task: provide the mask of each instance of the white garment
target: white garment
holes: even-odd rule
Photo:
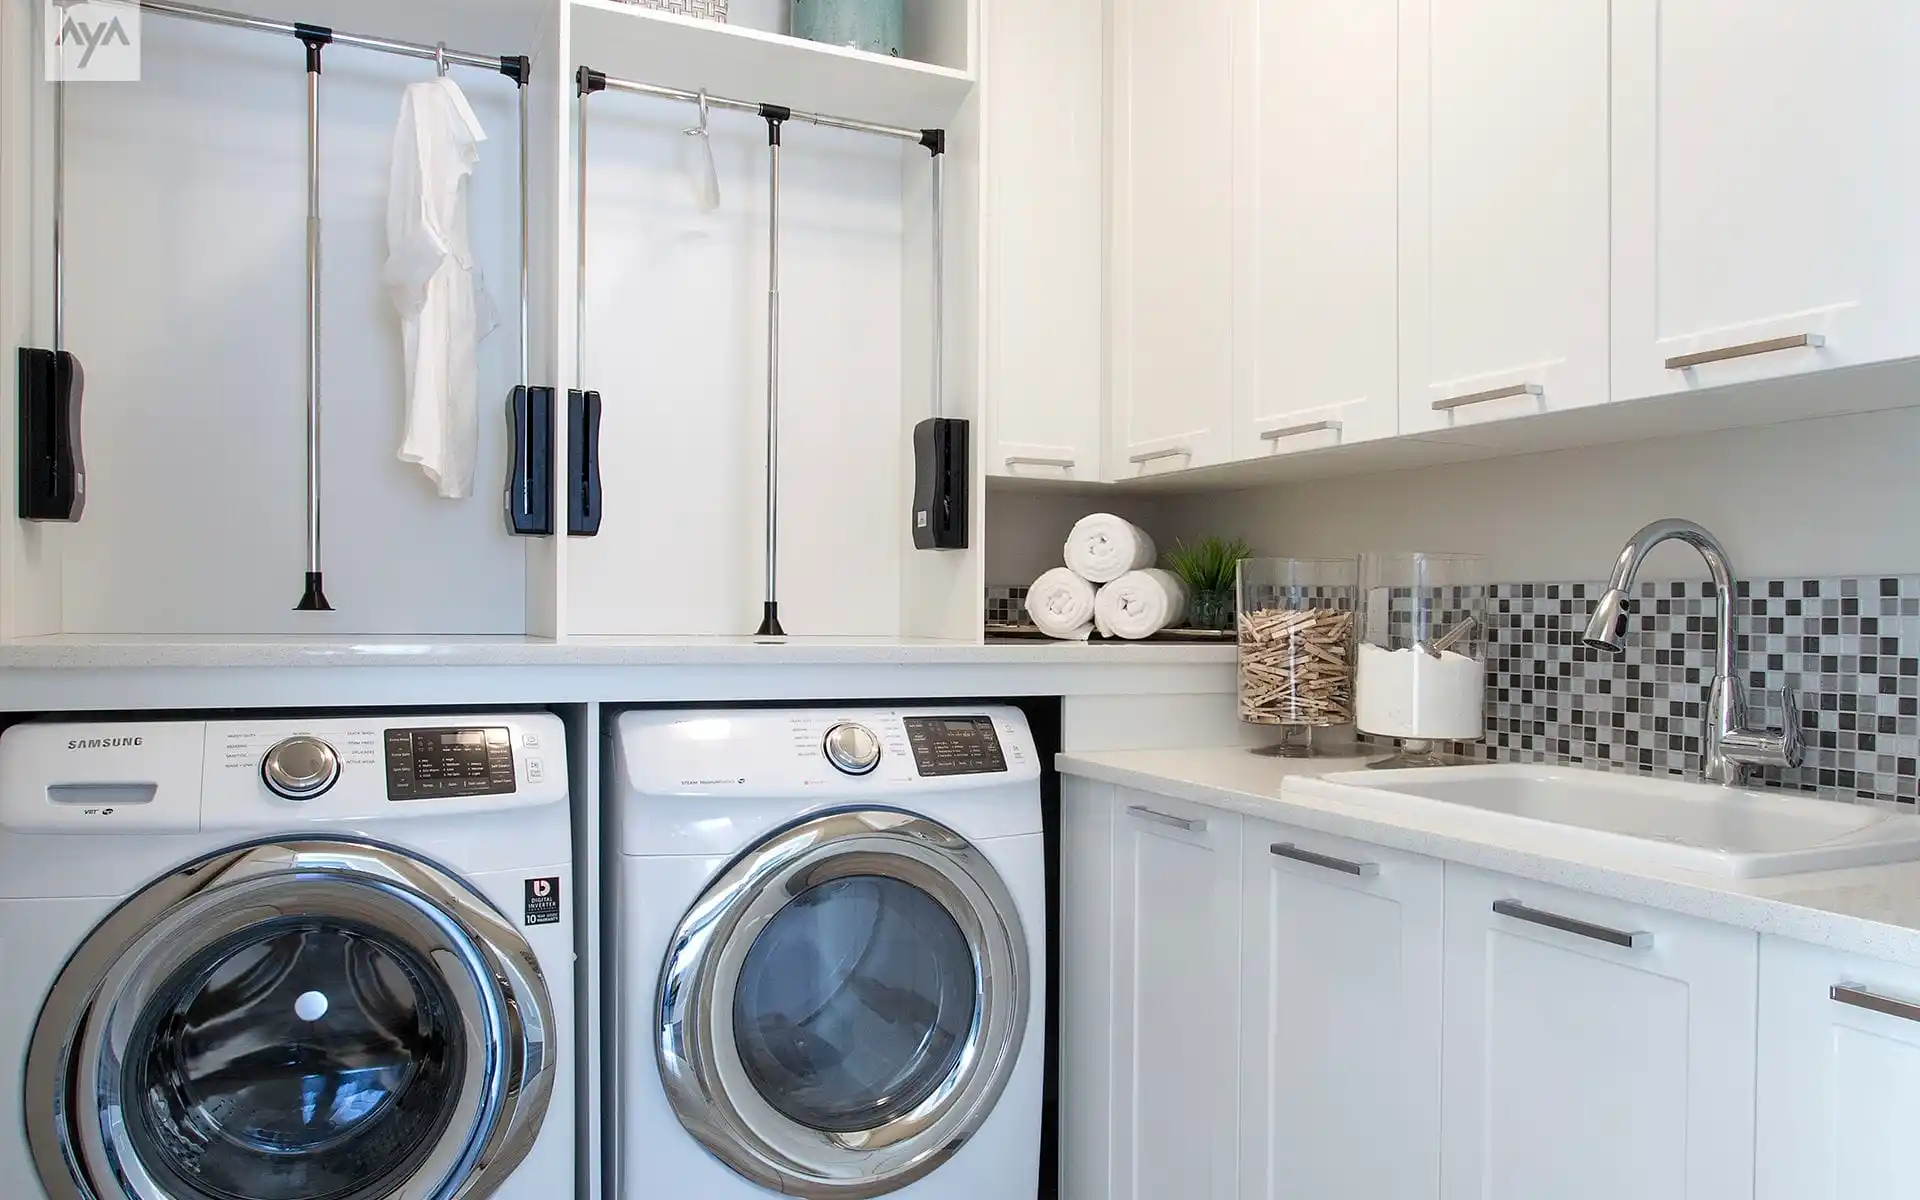
[[[1172,573],[1159,569],[1131,571],[1101,588],[1097,594],[1095,607],[1096,623],[1103,636],[1134,640],[1148,638],[1164,629],[1179,625],[1186,619],[1189,597],[1185,585]]]
[[[1064,547],[1064,561],[1075,573],[1095,584],[1109,583],[1130,571],[1152,567],[1157,558],[1157,550],[1153,539],[1136,526],[1119,517],[1097,512],[1075,523]]]
[[[406,377],[406,426],[397,457],[420,465],[444,498],[461,498],[471,494],[478,445],[477,344],[496,324],[474,266],[470,240],[467,185],[486,135],[464,95],[450,78],[439,78],[406,88],[393,148],[388,216],[388,258],[382,273],[402,320]]]
[[[1066,640],[1086,640],[1092,632],[1095,603],[1095,586],[1063,567],[1044,572],[1029,588],[1026,603],[1029,618],[1037,628],[1050,637]]]

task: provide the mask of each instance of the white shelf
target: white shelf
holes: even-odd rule
[[[574,60],[618,78],[751,101],[779,104],[802,110],[914,128],[942,127],[954,117],[975,85],[969,70],[820,44],[754,29],[680,16],[611,0],[571,0]],[[950,57],[965,58],[964,49]]]

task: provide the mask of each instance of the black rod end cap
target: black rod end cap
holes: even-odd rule
[[[604,91],[607,86],[607,75],[603,72],[595,70],[582,65],[577,71],[576,78],[578,94],[584,96]]]
[[[322,572],[306,572],[305,577],[305,593],[294,611],[334,611],[324,594],[322,583]]]
[[[922,133],[920,144],[929,150],[932,155],[937,156],[942,155],[946,152],[947,138],[947,131],[943,129],[924,129]]]
[[[322,48],[334,41],[334,32],[328,27],[299,22],[294,25],[294,36],[304,44],[306,57],[306,71],[311,74],[320,74],[322,70]]]
[[[758,638],[784,638],[788,636],[781,625],[778,615],[778,601],[768,601],[764,603],[763,622],[754,636]]]
[[[521,87],[527,86],[531,78],[531,62],[529,56],[521,55],[519,56],[504,56],[500,59],[499,72]]]

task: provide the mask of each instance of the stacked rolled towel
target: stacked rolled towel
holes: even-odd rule
[[[1064,562],[1075,574],[1094,584],[1108,584],[1133,571],[1152,567],[1157,559],[1157,549],[1152,538],[1137,526],[1117,516],[1101,513],[1082,518],[1073,528],[1064,547]]]
[[[1094,606],[1096,624],[1103,636],[1139,641],[1181,623],[1186,617],[1189,598],[1185,585],[1171,573],[1159,568],[1130,571],[1102,587],[1097,594]]]
[[[1092,632],[1096,597],[1094,585],[1063,567],[1049,570],[1032,583],[1026,599],[1027,612],[1032,623],[1050,637],[1066,640],[1086,640]]]

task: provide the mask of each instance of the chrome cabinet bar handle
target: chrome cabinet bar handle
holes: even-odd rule
[[[1361,878],[1376,878],[1380,870],[1378,863],[1350,861],[1309,851],[1290,843],[1276,843],[1271,845],[1270,852],[1275,856]]]
[[[1339,432],[1342,428],[1342,422],[1331,420],[1324,420],[1315,422],[1273,429],[1260,433],[1260,439],[1264,441],[1276,441],[1291,437],[1325,431]]]
[[[1805,333],[1763,340],[1667,358],[1664,366],[1669,370],[1685,370],[1702,365],[1787,350],[1806,348],[1817,349],[1825,345],[1824,334]]]
[[[1543,385],[1534,383],[1523,383],[1449,398],[1433,402],[1430,408],[1442,412],[1496,400],[1525,396],[1541,397],[1544,393]]]
[[[1920,1022],[1920,1005],[1883,996],[1852,985],[1838,985],[1830,988],[1830,998],[1839,1003],[1913,1022]]]
[[[1034,466],[1070,469],[1076,467],[1076,460],[1069,458],[1057,458],[1022,456],[1012,456],[1005,459],[1005,463],[1008,467],[1025,466]]]
[[[1518,901],[1502,900],[1493,903],[1492,909],[1497,914],[1539,926],[1629,949],[1651,948],[1654,934],[1642,931],[1627,932],[1532,908]]]
[[[1147,806],[1129,806],[1128,812],[1143,819],[1185,831],[1195,833],[1203,832],[1208,824],[1205,820],[1185,818],[1160,812]]]
[[[1192,457],[1192,449],[1185,447],[1175,447],[1157,451],[1131,456],[1129,462],[1138,465],[1175,457]]]

